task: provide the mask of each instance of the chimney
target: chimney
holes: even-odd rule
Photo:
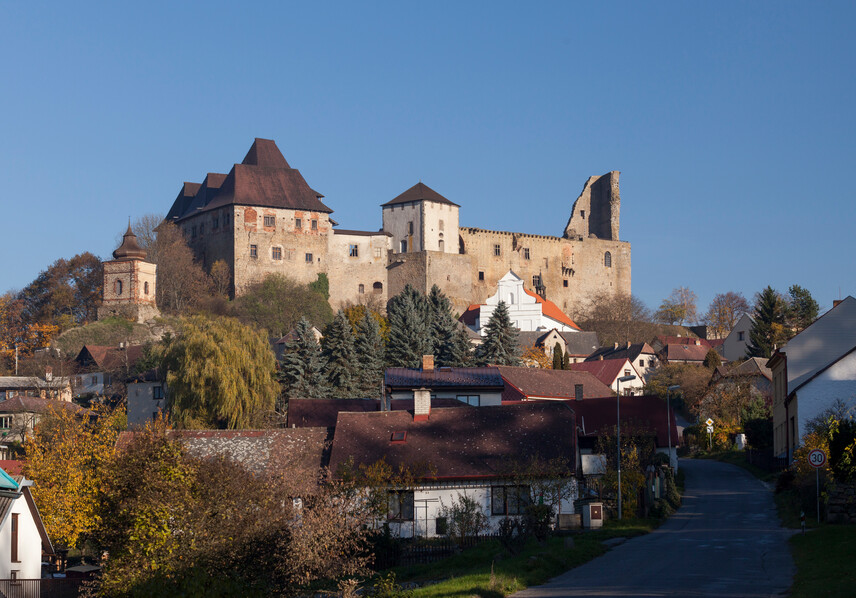
[[[422,372],[434,372],[434,355],[423,355],[422,360]]]
[[[631,342],[628,340],[626,344],[626,348],[629,349],[631,346]]]
[[[696,346],[700,346],[701,344],[699,339],[696,339],[694,343]]]
[[[605,358],[604,357],[602,353],[598,356],[598,360],[602,360],[601,361]]]
[[[45,373],[45,379],[48,383],[52,381],[52,367],[50,366],[46,366]]]
[[[431,396],[430,391],[424,387],[413,391],[414,395],[414,421],[427,421],[429,418],[431,407]]]
[[[833,300],[833,304],[832,307],[834,308],[838,306],[843,300],[839,299],[837,300]]]
[[[618,349],[619,344],[617,343],[619,342],[615,342],[614,345],[614,349]]]

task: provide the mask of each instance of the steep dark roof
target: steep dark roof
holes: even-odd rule
[[[657,446],[662,448],[668,446],[665,416],[665,403],[660,397],[648,395],[621,397],[620,406],[622,433],[626,430],[646,430],[655,435]],[[596,437],[606,430],[614,434],[617,413],[615,397],[576,401],[569,401],[568,405],[576,412],[577,426],[585,428],[585,437]],[[670,418],[673,446],[677,446],[678,438],[674,417]]]
[[[380,407],[378,400],[374,399],[290,399],[288,404],[287,421],[288,428],[322,427],[327,428],[335,427],[339,412],[367,412],[378,411]]]
[[[516,462],[537,456],[547,460],[558,458],[566,459],[569,473],[573,473],[575,461],[574,414],[562,404],[533,402],[523,404],[469,408],[433,408],[427,421],[414,422],[412,412],[394,411],[371,413],[340,413],[334,438],[330,467],[334,473],[351,458],[354,466],[374,464],[382,458],[395,469],[402,465],[411,468],[428,465],[430,474],[425,476],[446,479],[499,478],[507,475]],[[406,432],[405,442],[391,443],[392,432]]]
[[[611,387],[613,381],[621,374],[625,364],[632,368],[625,357],[619,359],[608,359],[593,361],[588,361],[570,364],[567,366],[570,371],[586,372],[590,373],[603,383]]]
[[[464,368],[436,368],[429,373],[418,369],[400,368],[386,368],[384,385],[396,389],[411,389],[423,387],[428,388],[488,388],[501,390],[504,386],[501,374],[496,367],[490,366],[486,367]]]
[[[291,168],[273,140],[256,139],[241,164],[235,164],[227,175],[210,172],[201,186],[185,183],[167,216],[167,220],[175,222],[199,213],[229,205],[293,209],[329,213],[333,211],[318,199],[323,196],[310,187],[298,170]]]
[[[583,399],[611,396],[612,390],[590,373],[567,370],[559,370],[505,366],[497,366],[507,386],[511,386],[518,392],[503,393],[503,400],[514,400],[531,397],[566,399],[575,397],[575,384],[583,384]]]
[[[84,345],[74,360],[80,365],[91,368],[93,365],[101,371],[108,371],[117,369],[123,367],[132,367],[143,355],[143,345],[129,345],[123,348],[108,346]]]
[[[599,348],[590,354],[585,361],[593,361],[603,359],[629,359],[632,363],[637,359],[640,354],[656,354],[655,350],[647,343],[637,343],[633,344],[621,344],[617,347],[613,346]]]
[[[452,202],[435,191],[423,183],[419,182],[398,196],[382,205],[382,207],[421,201],[428,201],[460,207],[459,205]]]

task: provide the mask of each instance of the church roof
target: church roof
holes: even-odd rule
[[[333,211],[318,199],[323,196],[310,187],[298,170],[291,168],[273,140],[256,138],[242,162],[234,165],[228,174],[209,173],[202,184],[188,183],[184,184],[167,216],[167,220],[175,222],[203,211],[213,210],[228,205],[235,205],[302,210],[326,213]]]
[[[428,201],[460,207],[459,205],[452,202],[421,182],[419,182],[395,198],[386,203],[382,204],[382,207],[421,201]]]
[[[145,249],[139,246],[136,235],[133,232],[129,223],[128,228],[123,237],[123,242],[113,253],[113,257],[118,260],[125,259],[137,259],[144,260],[147,254]]]
[[[579,326],[568,316],[553,302],[545,299],[535,293],[530,291],[524,287],[524,291],[526,294],[535,298],[537,303],[541,304],[542,308],[542,314],[547,317],[577,330],[581,330]]]

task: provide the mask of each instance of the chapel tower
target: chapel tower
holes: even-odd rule
[[[141,323],[160,315],[156,305],[156,265],[145,261],[147,253],[138,243],[129,223],[128,229],[124,235],[122,244],[113,252],[114,259],[103,263],[103,278],[102,303],[98,310],[98,319],[115,316]]]

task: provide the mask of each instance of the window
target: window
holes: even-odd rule
[[[149,294],[149,285],[148,281],[145,281],[144,284],[144,294],[147,295]]]
[[[164,398],[163,387],[161,386],[154,386],[153,389],[153,399],[155,400],[159,400]]]
[[[448,534],[448,525],[446,517],[436,517],[435,520],[435,534],[438,535],[443,536]]]
[[[582,384],[575,384],[574,387],[574,394],[575,400],[582,400],[583,398],[583,394],[584,388]]]
[[[273,216],[265,215],[263,219],[263,225],[266,227],[274,227],[275,225],[275,216]]]
[[[604,255],[604,266],[608,268],[611,267],[611,253],[607,251]]]
[[[390,520],[403,521],[412,521],[414,518],[414,495],[413,491],[390,491],[388,494],[388,517]]]
[[[625,369],[624,372],[624,376],[630,376],[631,374],[631,370],[627,369]]]
[[[223,217],[224,226],[229,224],[229,215],[227,212]]]
[[[439,251],[443,252],[444,250],[444,240],[442,239],[440,239],[438,243],[438,245]]]
[[[457,395],[456,399],[467,404],[474,406],[480,406],[480,395]]]
[[[640,367],[644,367],[645,364],[644,359],[640,359],[639,362]]]
[[[442,231],[444,230],[444,221],[445,220],[441,219],[439,221],[439,230]]]
[[[483,271],[479,271],[478,275],[478,279],[479,281],[483,281],[485,280],[485,276]]]
[[[91,379],[90,385],[96,385],[98,382],[98,377],[96,376],[92,376]]]
[[[373,293],[376,294],[381,294],[383,291],[383,284],[380,282],[375,282],[373,285]]]
[[[585,219],[585,211],[583,210],[580,211],[581,219]]]
[[[197,234],[197,228],[194,224],[191,229],[191,238],[196,238]]]
[[[495,243],[493,253],[494,251],[494,256],[501,256],[501,246],[498,244],[496,244]]]
[[[199,226],[199,228],[200,236],[204,234],[204,223],[201,223]]]
[[[295,218],[295,228],[298,229],[302,229],[302,222],[301,218]]]
[[[740,341],[744,341],[745,339],[744,334],[745,336],[745,332],[743,331],[739,331],[738,334],[738,340]]]
[[[569,285],[568,281],[567,279],[563,279],[563,287],[567,288]]]
[[[217,230],[219,227],[219,218],[215,216],[212,220],[212,229]]]
[[[524,259],[529,260],[530,258],[530,252],[529,248],[524,248],[523,252],[524,254]]]
[[[257,258],[258,254],[257,245],[251,243],[250,248],[250,257],[253,258]]]
[[[2,416],[4,417],[0,417],[0,428],[5,429],[10,429],[11,427],[12,417],[10,416]]]
[[[381,258],[382,256],[382,248],[378,247],[375,247],[374,250],[374,257],[377,258]]]
[[[408,249],[408,242],[406,239],[402,239],[400,243],[400,252],[402,253],[406,253]]]
[[[496,486],[491,488],[491,515],[517,515],[522,514],[530,503],[530,490],[528,486]]]
[[[313,254],[311,253],[306,253],[305,256],[305,262],[308,263],[313,263]]]
[[[282,258],[282,248],[280,247],[272,247],[271,249],[272,255],[272,259],[275,260],[281,260]]]
[[[358,292],[359,294],[363,294],[365,293],[365,289],[364,284],[359,284],[358,287]]]
[[[414,230],[413,223],[414,222],[410,221],[408,223],[408,234],[412,235]]]
[[[318,228],[318,221],[317,219],[313,219],[312,221],[311,219],[311,230],[317,230]]]
[[[116,280],[115,285],[115,294],[118,295],[122,295],[123,289],[123,284],[121,280]]]
[[[391,433],[390,442],[406,442],[406,431],[395,431]]]
[[[349,257],[358,257],[359,255],[358,245],[354,244],[350,244],[349,247]]]
[[[11,516],[11,562],[20,562],[18,558],[18,540],[19,518],[19,514],[14,512]]]

